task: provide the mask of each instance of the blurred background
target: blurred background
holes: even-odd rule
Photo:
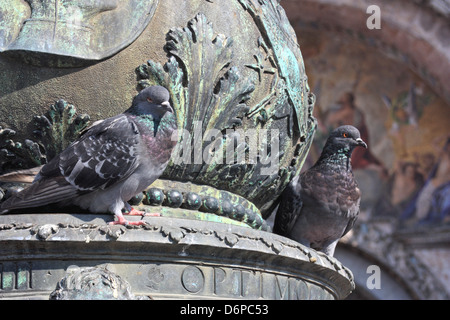
[[[449,299],[450,293],[450,160],[450,0],[385,1],[321,0],[283,0],[281,3],[296,33],[304,59],[309,84],[317,99],[314,114],[318,121],[318,127],[309,157],[302,170],[309,168],[316,160],[330,131],[341,124],[352,124],[361,130],[362,138],[369,144],[369,149],[355,151],[351,162],[363,193],[361,214],[353,231],[340,242],[335,256],[354,272],[357,289],[348,299]],[[379,277],[370,269],[371,265],[379,266]]]

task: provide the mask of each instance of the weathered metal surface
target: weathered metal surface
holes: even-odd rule
[[[58,215],[59,224],[54,222],[55,214],[19,215],[0,216],[0,270],[1,276],[0,297],[4,299],[16,298],[47,299],[64,277],[89,267],[105,268],[128,283],[130,294],[154,298],[224,299],[341,299],[348,295],[354,286],[351,272],[335,259],[305,247],[293,241],[270,233],[219,223],[160,217],[145,217],[150,225],[143,227],[108,226],[104,223],[110,217],[87,215]],[[125,284],[122,291],[128,292]]]
[[[271,231],[269,227],[258,209],[254,204],[242,197],[227,191],[217,189],[210,186],[199,185],[189,182],[181,182],[168,180],[158,179],[144,192],[145,196],[142,202],[144,205],[159,206],[164,210],[165,214],[177,217],[181,215],[185,217],[189,216],[195,219],[220,222],[226,221],[246,225],[258,230]],[[155,207],[156,211],[160,209]],[[174,210],[178,208],[183,210]]]
[[[0,25],[0,51],[9,52],[13,57],[20,58],[24,61],[39,66],[64,67],[72,67],[82,65],[90,61],[103,59],[116,53],[131,43],[141,34],[152,18],[158,4],[159,0],[129,0],[125,1],[111,0],[94,1],[90,0],[79,1],[75,0],[66,1],[58,0],[29,0],[25,1],[13,0],[1,0],[0,5],[0,16],[4,19]]]

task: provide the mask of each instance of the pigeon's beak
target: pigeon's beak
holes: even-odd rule
[[[167,101],[163,102],[160,104],[165,107],[167,110],[168,111],[172,113],[173,113],[173,110],[169,102]]]
[[[366,143],[360,138],[357,138],[356,141],[358,146],[362,146],[362,147],[366,148],[368,147]]]

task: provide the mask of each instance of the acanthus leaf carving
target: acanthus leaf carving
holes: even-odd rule
[[[237,66],[231,66],[233,54],[232,46],[233,42],[231,38],[221,34],[215,34],[212,24],[203,13],[199,13],[183,28],[172,28],[168,33],[165,49],[169,54],[169,59],[163,66],[151,60],[137,68],[140,86],[147,86],[155,83],[166,86],[171,93],[172,104],[177,114],[178,128],[184,129],[193,132],[198,121],[202,123],[202,133],[213,128],[222,131],[228,128],[234,128],[242,124],[242,119],[249,110],[245,102],[250,98],[250,94],[254,91],[254,78],[243,78]],[[180,142],[175,152],[180,152]]]
[[[87,127],[90,120],[89,115],[85,114],[77,115],[76,108],[64,100],[60,99],[50,106],[49,110],[43,115],[34,117],[31,123],[34,128],[32,132],[32,137],[21,142],[14,141],[12,138],[16,135],[16,131],[6,128],[0,128],[0,155],[1,171],[7,171],[10,169],[19,169],[37,167],[46,163],[63,150],[72,142],[76,139],[81,132]]]

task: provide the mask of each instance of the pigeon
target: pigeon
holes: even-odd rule
[[[42,167],[43,166],[39,166],[39,167],[17,170],[4,174],[0,176],[0,182],[3,183],[9,183],[7,182],[16,183],[28,183],[28,184],[32,183]]]
[[[294,177],[282,194],[279,207],[276,214],[273,232],[288,237],[306,246],[323,252],[329,256],[333,256],[336,245],[340,238],[350,231],[356,221],[359,211],[361,193],[352,171],[351,162],[352,151],[357,147],[367,148],[367,144],[361,139],[358,129],[350,125],[344,125],[333,130],[328,138],[320,156],[316,163],[308,170]]]
[[[133,100],[131,107],[122,114],[96,122],[82,133],[79,138],[40,169],[33,182],[29,187],[11,196],[1,204],[0,214],[13,210],[53,204],[74,205],[94,213],[113,213],[117,219],[110,224],[131,225],[144,225],[144,221],[131,222],[125,219],[122,214],[137,215],[146,215],[132,207],[126,202],[152,184],[165,170],[177,141],[171,137],[177,127],[175,114],[169,102],[170,95],[167,89],[161,86],[151,86],[142,90]]]

